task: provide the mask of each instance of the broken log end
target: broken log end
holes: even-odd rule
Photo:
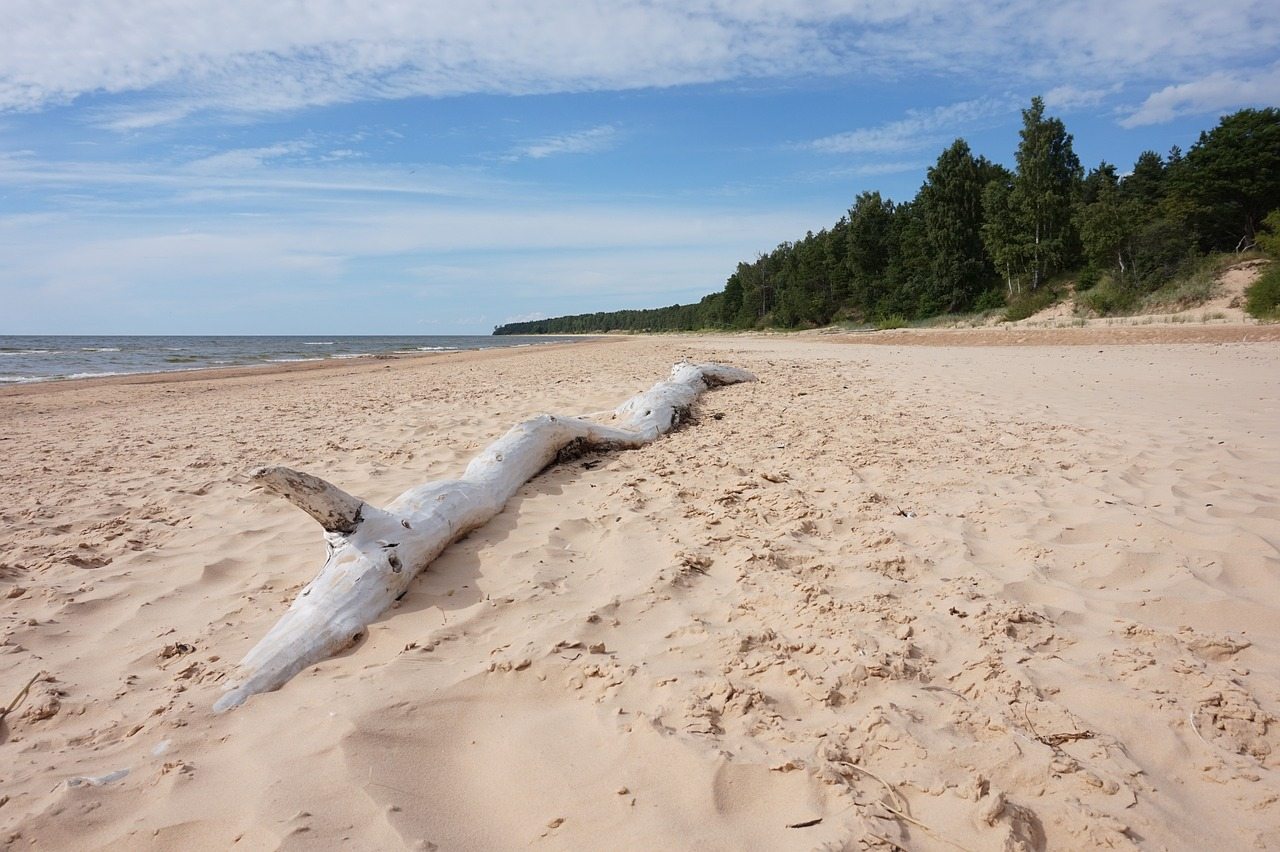
[[[313,475],[281,466],[261,467],[249,474],[251,480],[289,501],[315,519],[326,531],[348,535],[355,531],[363,517],[364,501],[345,492],[327,481]]]

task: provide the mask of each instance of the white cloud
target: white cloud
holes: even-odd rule
[[[139,109],[135,108],[111,108],[97,112],[96,123],[108,129],[121,132],[135,132],[178,122],[190,116],[197,108],[193,102],[164,105],[154,105]],[[23,106],[20,104],[5,104],[3,97],[3,88],[0,86],[0,106]],[[32,103],[32,108],[38,105]]]
[[[923,171],[931,164],[923,161],[891,161],[889,162],[873,163],[856,165],[844,171],[853,176],[876,176],[894,174],[917,170]]]
[[[311,147],[307,142],[295,141],[253,148],[232,149],[198,159],[187,164],[187,168],[193,171],[209,173],[216,173],[260,168],[267,163],[303,153]]]
[[[347,148],[333,149],[319,156],[319,161],[324,162],[335,162],[362,158],[364,154],[353,149]]]
[[[1280,62],[1267,69],[1252,73],[1215,72],[1195,81],[1166,87],[1150,95],[1133,113],[1121,120],[1121,125],[1129,128],[1166,122],[1183,115],[1197,115],[1228,110],[1248,105],[1272,105],[1280,103]]]
[[[924,149],[953,138],[975,123],[992,117],[1009,113],[1016,109],[1015,100],[988,98],[961,102],[928,110],[910,110],[905,118],[875,126],[823,137],[810,143],[810,147],[825,153],[863,155],[892,154]]]
[[[1044,93],[1043,98],[1047,109],[1058,111],[1069,111],[1096,106],[1109,96],[1118,92],[1122,86],[1118,84],[1103,88],[1083,88],[1068,84],[1055,87]]]
[[[794,53],[797,44],[823,41],[812,25],[837,14],[780,8],[777,17],[717,8],[719,3],[683,4],[668,0],[644,5],[531,3],[502,0],[484,4],[435,2],[350,4],[341,0],[315,0],[304,7],[239,0],[214,5],[166,0],[60,0],[58,14],[50,14],[47,0],[7,0],[0,35],[0,107],[30,109],[68,101],[86,93],[156,92],[159,103],[136,106],[105,120],[119,129],[139,129],[206,109],[257,113],[370,99],[485,93],[519,94],[660,86],[810,70],[815,67],[815,52]]]
[[[1222,66],[1224,56],[1238,62],[1251,55],[1259,58],[1275,56],[1276,32],[1280,30],[1280,5],[1250,0],[1128,0],[1069,0],[1051,5],[1008,3],[1001,6],[1029,6],[1023,25],[1029,27],[1027,37],[1043,49],[1033,66],[1015,69],[1046,79],[1062,79],[1065,74],[1122,82],[1137,77],[1150,78],[1186,77]]]
[[[611,149],[616,145],[619,135],[617,129],[611,125],[603,125],[584,130],[547,137],[518,146],[509,154],[509,159],[529,158],[538,159],[564,154],[574,154],[597,153]]]
[[[848,166],[803,172],[797,175],[797,179],[812,183],[828,183],[835,180],[866,178],[902,174],[908,172],[918,172],[922,176],[932,163],[922,160],[898,160],[882,162],[864,162]]]
[[[126,132],[183,120],[202,110],[253,116],[306,107],[368,100],[481,93],[518,94],[615,90],[810,74],[890,79],[920,70],[976,79],[1045,84],[1068,75],[1086,90],[1119,81],[1207,75],[1221,56],[1242,64],[1273,56],[1280,6],[1251,0],[1144,0],[1127,4],[1106,0],[1063,0],[1048,8],[1036,0],[992,0],[982,3],[912,0],[891,4],[841,0],[653,0],[643,4],[494,1],[484,3],[312,0],[303,6],[247,0],[57,0],[6,0],[0,12],[0,109],[38,110],[86,95],[143,94],[126,100],[107,97],[97,108],[100,122]]]
[[[288,151],[303,152],[307,147],[297,141],[259,148],[235,149],[198,159],[181,166],[168,167],[161,163],[106,163],[39,160],[30,152],[0,153],[0,186],[37,187],[62,190],[71,188],[95,195],[114,188],[127,190],[142,202],[168,203],[176,199],[162,194],[167,191],[178,194],[176,201],[198,192],[206,199],[214,198],[307,196],[378,195],[410,197],[467,197],[498,192],[506,183],[466,170],[418,165],[396,169],[390,166],[358,168],[328,165],[325,156],[316,159],[324,168],[293,168],[277,164],[265,170],[256,166]]]

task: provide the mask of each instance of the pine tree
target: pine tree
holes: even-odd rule
[[[919,311],[926,313],[951,312],[971,306],[993,274],[982,241],[982,195],[990,167],[987,161],[974,158],[967,143],[958,138],[928,171],[926,180],[917,197],[926,227],[926,239],[930,254],[930,275]]]
[[[1153,151],[1148,150],[1140,154],[1131,173],[1122,180],[1121,189],[1125,197],[1146,206],[1153,208],[1162,200],[1165,194],[1164,178],[1166,166],[1159,154]]]
[[[846,264],[848,268],[851,308],[856,313],[864,317],[872,315],[881,294],[887,285],[886,277],[895,246],[893,234],[895,211],[893,202],[882,198],[879,192],[863,192],[857,196],[848,216]]]
[[[1222,118],[1217,127],[1203,134],[1179,162],[1169,170],[1169,183],[1174,202],[1185,212],[1204,249],[1234,250],[1252,244],[1264,216],[1280,205],[1280,108],[1246,109]]]
[[[926,224],[917,200],[895,205],[889,244],[891,248],[884,282],[873,309],[873,315],[883,318],[893,316],[914,318],[926,315],[928,284],[931,274],[931,263]]]

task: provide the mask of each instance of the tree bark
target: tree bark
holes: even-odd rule
[[[238,677],[214,705],[215,713],[237,707],[252,695],[277,689],[302,669],[337,653],[361,638],[367,626],[405,592],[413,578],[454,541],[493,518],[522,485],[554,461],[560,452],[572,444],[594,448],[634,448],[650,443],[682,422],[700,392],[712,387],[756,380],[750,372],[725,365],[680,363],[673,367],[670,378],[622,403],[604,424],[578,417],[542,415],[517,425],[472,460],[460,479],[425,483],[404,493],[385,508],[377,508],[319,478],[283,467],[264,467],[250,474],[255,483],[295,503],[323,526],[328,549],[326,563],[279,620],[239,663]]]

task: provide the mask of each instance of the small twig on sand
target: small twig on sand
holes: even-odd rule
[[[30,679],[9,704],[5,707],[0,709],[0,719],[3,719],[20,706],[22,702],[27,696],[31,688],[34,684],[44,673],[42,670],[33,675]]]
[[[1069,732],[1052,734],[1041,737],[1036,737],[1037,741],[1051,747],[1056,747],[1068,742],[1096,738],[1096,733],[1090,730],[1085,731]]]
[[[1034,725],[1030,719],[1026,703],[1021,703],[1025,721],[1032,732],[1034,738],[1038,741],[1040,740],[1040,736]]]
[[[839,761],[844,765],[848,766],[857,771],[879,782],[888,791],[895,802],[902,808],[906,807],[905,801],[894,787],[878,775],[867,769],[859,765],[845,761]]]
[[[1199,730],[1194,717],[1194,713],[1190,712],[1188,714],[1188,720],[1193,731],[1200,740],[1203,743],[1212,750],[1216,751],[1201,734]]]
[[[1035,741],[1055,749],[1064,743],[1093,738],[1098,735],[1090,730],[1060,733],[1045,735],[1040,735],[1031,721],[1027,709],[1027,705],[1023,702],[1022,707],[1025,719],[1034,736]]]
[[[839,761],[843,765],[848,766],[879,782],[888,792],[898,807],[892,805],[881,800],[877,803],[896,818],[918,827],[935,839],[948,844],[964,852],[970,852],[967,848],[942,835],[926,824],[906,813],[907,803],[895,787],[871,771],[859,765],[846,761]],[[884,838],[875,837],[898,848],[902,847]]]

